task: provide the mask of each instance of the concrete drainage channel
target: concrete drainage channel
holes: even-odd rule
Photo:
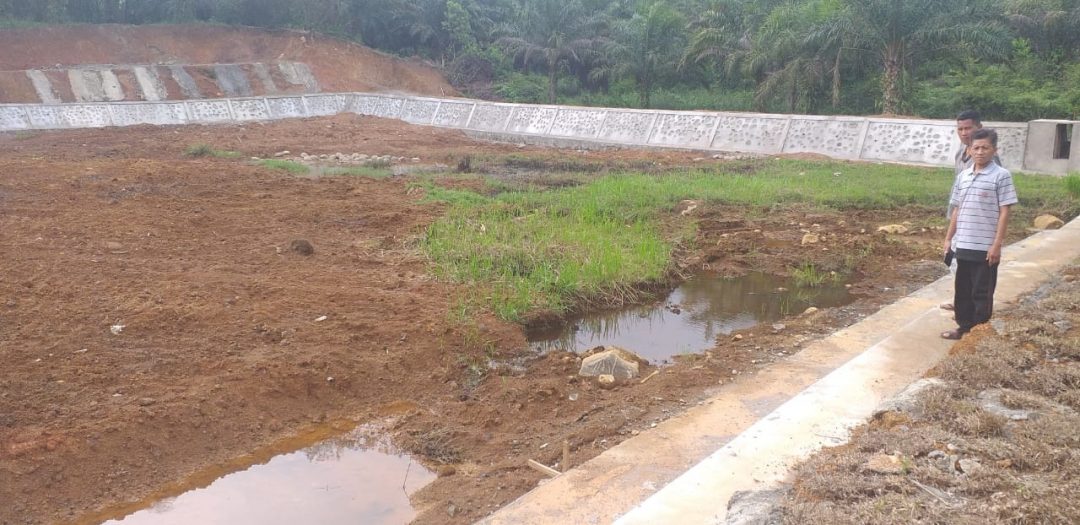
[[[949,314],[936,306],[951,295],[952,281],[948,276],[760,372],[753,381],[736,382],[725,387],[712,399],[629,440],[542,485],[482,521],[483,525],[521,524],[612,523],[623,525],[670,523],[689,524],[744,523],[748,516],[741,510],[729,512],[729,505],[755,506],[755,500],[767,499],[786,477],[792,467],[821,448],[846,443],[851,429],[865,421],[880,406],[919,378],[948,353],[951,343],[938,337],[939,332],[954,326]],[[995,297],[999,303],[1011,302],[1032,291],[1080,255],[1080,218],[1058,230],[1041,232],[1006,248]]]

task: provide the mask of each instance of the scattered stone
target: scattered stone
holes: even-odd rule
[[[904,234],[908,232],[908,228],[902,224],[892,224],[888,225],[877,227],[877,232],[883,232],[889,234]]]
[[[786,329],[786,325],[785,325],[781,323],[773,323],[772,326],[773,333],[777,334],[782,332]]]
[[[637,377],[639,373],[639,363],[643,360],[632,352],[618,347],[608,346],[605,350],[588,356],[584,358],[579,371],[579,375],[588,377],[608,374],[619,380],[625,380]]]
[[[741,334],[736,334],[731,338],[735,341],[740,341],[743,339],[743,335]]]
[[[1002,389],[988,389],[978,393],[976,397],[979,406],[988,412],[1008,419],[1012,421],[1024,421],[1037,418],[1039,413],[1029,410],[1011,409],[1002,404],[1001,397],[1005,391]]]
[[[817,313],[819,309],[815,307],[809,307],[801,314],[805,316],[810,315]]]
[[[739,491],[732,495],[728,503],[728,508],[724,525],[778,525],[783,523],[781,506],[781,502],[785,496],[786,490],[775,489],[773,490],[751,491]]]
[[[890,411],[901,412],[908,414],[914,419],[922,419],[923,413],[918,398],[927,388],[946,384],[944,381],[938,378],[923,378],[911,384],[893,398],[883,403],[875,413],[875,415]]]
[[[1038,216],[1034,220],[1034,227],[1041,230],[1052,229],[1058,229],[1064,226],[1064,222],[1059,218],[1053,215],[1047,214]]]
[[[139,406],[148,406],[152,405],[156,402],[153,398],[143,397],[145,398],[140,398],[137,402]]]
[[[957,462],[958,470],[965,474],[973,474],[983,470],[983,466],[976,460],[972,459],[961,459]]]
[[[314,249],[312,245],[308,240],[301,239],[290,241],[289,250],[304,256],[309,256],[314,253]]]
[[[120,335],[126,326],[122,324],[116,324],[111,326],[110,327],[110,332],[114,335]]]
[[[860,467],[860,471],[882,474],[901,474],[904,470],[902,459],[899,455],[892,455],[878,454],[873,456]]]
[[[602,374],[597,376],[597,383],[600,388],[607,389],[611,389],[618,385],[617,384],[615,376],[610,374]]]
[[[457,514],[457,506],[451,503],[447,508],[447,512],[448,516],[453,517]]]
[[[801,243],[802,245],[815,244],[821,241],[820,235],[816,233],[806,233],[802,238]]]
[[[280,158],[291,154],[291,152],[287,150],[283,150],[278,152],[273,155],[276,158]]]
[[[120,242],[110,241],[105,243],[105,248],[111,251],[122,250],[123,246]]]

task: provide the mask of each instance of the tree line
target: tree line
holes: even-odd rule
[[[946,118],[962,107],[975,107],[993,119],[1080,118],[1080,0],[0,0],[0,22],[9,27],[31,23],[116,23],[207,22],[264,27],[291,27],[339,36],[394,54],[423,57],[446,69],[449,79],[469,95],[518,101],[622,106],[775,111],[821,114],[910,114]]]

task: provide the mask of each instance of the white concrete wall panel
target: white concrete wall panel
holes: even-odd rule
[[[400,114],[400,119],[413,124],[427,125],[431,124],[440,103],[436,100],[414,99],[406,99]]]
[[[335,115],[344,111],[348,104],[349,100],[347,96],[327,94],[328,95],[304,95],[306,101],[309,116],[324,116]]]
[[[998,155],[1005,167],[1013,171],[1023,169],[1028,137],[1027,124],[992,122],[986,122],[983,127],[992,128],[997,132],[999,137],[998,148]]]
[[[357,94],[359,95],[354,96],[348,109],[350,112],[361,115],[374,115],[377,105],[382,97]]]
[[[478,102],[475,109],[469,129],[480,131],[485,131],[500,132],[504,131],[507,121],[513,109],[511,105],[483,103]]]
[[[109,112],[109,106],[106,104],[76,104],[72,105],[65,105],[64,109],[61,113],[61,123],[64,127],[77,128],[92,128],[109,126],[111,123],[111,116]]]
[[[7,130],[22,130],[30,128],[30,124],[26,112],[22,106],[0,106],[0,131]]]
[[[868,123],[865,119],[839,119],[829,118],[825,119],[796,117],[791,117],[783,152],[806,152],[817,153],[837,158],[848,159],[856,159],[859,155],[860,140],[866,131],[866,127]]]
[[[115,126],[122,126],[143,124],[164,125],[171,125],[188,123],[183,102],[175,102],[173,103],[146,103],[114,104],[110,105],[111,117],[111,124]]]
[[[66,106],[28,106],[27,111],[31,126],[32,128],[51,129],[63,127],[64,120],[60,117],[62,112]]]
[[[174,80],[179,86],[185,98],[192,99],[202,98],[202,95],[193,77],[180,65],[174,65],[168,67],[170,74]]]
[[[404,99],[393,97],[380,97],[376,103],[373,115],[376,116],[386,118],[398,118],[402,110],[404,103]]]
[[[30,80],[40,100],[46,104],[58,104],[62,102],[53,89],[50,81],[42,71],[36,70],[27,70],[26,75]]]
[[[269,67],[264,63],[254,63],[253,68],[256,76],[262,85],[266,94],[275,94],[280,91],[274,82]]]
[[[890,120],[888,121],[870,121],[861,157],[867,160],[875,160],[920,163],[942,165],[951,165],[956,150],[960,145],[955,136],[955,124],[945,122],[915,121],[907,122]]]
[[[107,69],[96,72],[100,75],[102,88],[106,101],[121,101],[126,98],[123,89],[119,80],[113,71]]]
[[[511,117],[507,131],[518,133],[535,134],[546,134],[552,125],[554,121],[558,109],[553,107],[529,106],[518,106]]]
[[[235,119],[240,121],[263,120],[269,120],[270,114],[265,99],[259,98],[253,99],[235,99],[230,101],[232,111]]]
[[[104,90],[102,89],[100,76],[94,72],[75,69],[69,69],[67,72],[70,86],[75,97],[78,102],[86,102],[101,101],[105,99]]]
[[[225,122],[233,120],[227,100],[218,99],[215,100],[186,101],[186,105],[192,121],[198,123],[206,123]]]
[[[554,136],[571,137],[582,139],[592,139],[598,134],[607,112],[602,109],[561,108],[550,130],[550,134]]]
[[[712,132],[716,125],[719,117],[715,115],[678,113],[679,114],[660,114],[649,142],[651,144],[691,148],[709,148],[712,140]]]
[[[303,99],[299,96],[294,97],[280,97],[266,98],[269,109],[270,117],[275,119],[303,117],[307,116]]]
[[[163,100],[168,98],[167,90],[161,82],[153,68],[142,66],[134,66],[132,70],[138,84],[143,99],[149,101],[156,101]]]
[[[602,140],[621,143],[644,144],[648,141],[652,123],[657,117],[656,113],[619,110],[608,110],[608,113],[602,125],[598,138]]]
[[[443,101],[439,108],[434,120],[434,124],[439,126],[459,128],[463,128],[468,124],[469,118],[472,113],[475,103],[471,102],[459,102]]]
[[[760,116],[722,115],[711,145],[712,149],[727,151],[773,153],[781,152],[789,120],[787,116],[766,117]]]

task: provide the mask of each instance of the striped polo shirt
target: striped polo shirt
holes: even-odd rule
[[[977,172],[973,166],[967,168],[958,175],[951,201],[951,205],[958,208],[957,227],[953,240],[957,250],[967,250],[984,252],[989,251],[996,235],[998,221],[1000,214],[1000,207],[1014,204],[1018,201],[1010,172],[992,161],[988,166]]]

